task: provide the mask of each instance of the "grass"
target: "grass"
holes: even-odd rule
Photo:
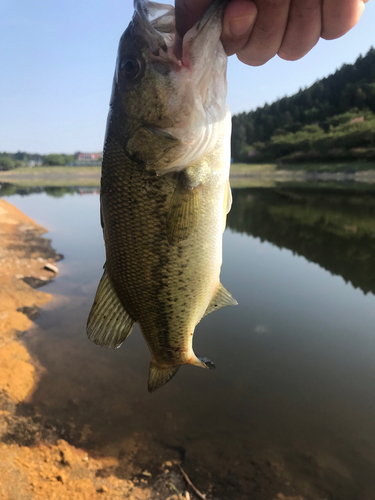
[[[4,172],[0,172],[0,178],[5,177],[32,176],[51,175],[55,176],[59,175],[68,176],[72,175],[77,176],[87,175],[94,176],[99,176],[101,171],[101,167],[92,167],[84,166],[78,167],[48,166],[40,166],[31,168],[25,167],[12,170]]]
[[[373,173],[375,173],[375,162],[356,162],[309,163],[289,164],[278,166],[274,164],[255,164],[235,163],[231,165],[231,187],[272,187],[279,183],[297,182],[306,180],[306,173],[318,175],[316,179],[323,178],[322,174],[343,174],[352,180],[373,182]],[[49,166],[47,167],[21,168],[0,173],[0,182],[7,182],[15,184],[21,187],[47,187],[77,186],[86,187],[99,187],[101,167],[58,167]]]
[[[50,166],[44,167],[40,167],[15,169],[10,171],[0,172],[0,182],[7,182],[15,184],[21,187],[63,187],[61,186],[69,187],[73,186],[88,187],[100,187],[100,179],[101,167],[70,167]]]
[[[261,175],[264,174],[268,175],[275,172],[277,168],[277,164],[254,164],[236,163],[231,164],[231,176]]]
[[[291,171],[302,170],[310,173],[354,173],[362,171],[375,171],[375,162],[368,161],[336,161],[324,163],[326,162],[308,163],[310,162],[302,163],[284,163],[280,166],[278,168],[282,170],[287,170]]]

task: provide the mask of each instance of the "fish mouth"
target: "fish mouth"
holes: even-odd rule
[[[176,33],[175,22],[175,10],[173,6],[145,0],[134,0],[134,20],[139,28],[139,33],[145,41],[150,53],[161,61],[169,64],[191,68],[197,65],[202,60],[207,61],[208,57],[213,57],[221,37],[223,13],[228,0],[213,0],[201,18],[182,38]]]

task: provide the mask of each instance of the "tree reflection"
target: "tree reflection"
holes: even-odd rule
[[[355,287],[359,287],[366,293],[375,291],[375,193],[362,192],[313,189],[281,188],[279,189],[238,189],[233,191],[233,205],[228,217],[228,227],[237,232],[243,232],[271,243],[281,248],[286,248],[319,265],[333,274],[342,276],[346,282],[350,282]]]

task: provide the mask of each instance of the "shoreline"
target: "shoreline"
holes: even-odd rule
[[[274,187],[285,184],[294,183],[303,185],[309,183],[327,183],[331,182],[344,183],[354,183],[371,186],[375,183],[375,170],[360,170],[355,172],[337,171],[318,172],[303,170],[276,169],[276,165],[251,165],[233,164],[231,169],[230,180],[232,188],[257,187]],[[18,171],[0,172],[0,185],[14,185],[20,188],[47,187],[53,188],[64,187],[83,187],[100,188],[100,167],[87,167],[83,169],[79,167],[52,167],[50,168],[40,168],[36,171]]]

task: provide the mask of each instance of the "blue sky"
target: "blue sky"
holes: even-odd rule
[[[14,152],[20,150],[45,154],[51,152],[100,151],[102,147],[107,112],[118,42],[132,15],[132,0],[94,0],[90,2],[46,0],[0,0],[0,151]],[[288,62],[275,58],[262,67],[252,68],[242,64],[234,57],[230,58],[228,70],[228,103],[233,114],[250,110],[283,96],[291,94],[336,70],[344,63],[353,63],[359,54],[365,54],[371,45],[375,45],[375,3],[369,2],[358,25],[343,38],[331,42],[321,41],[302,61]]]

